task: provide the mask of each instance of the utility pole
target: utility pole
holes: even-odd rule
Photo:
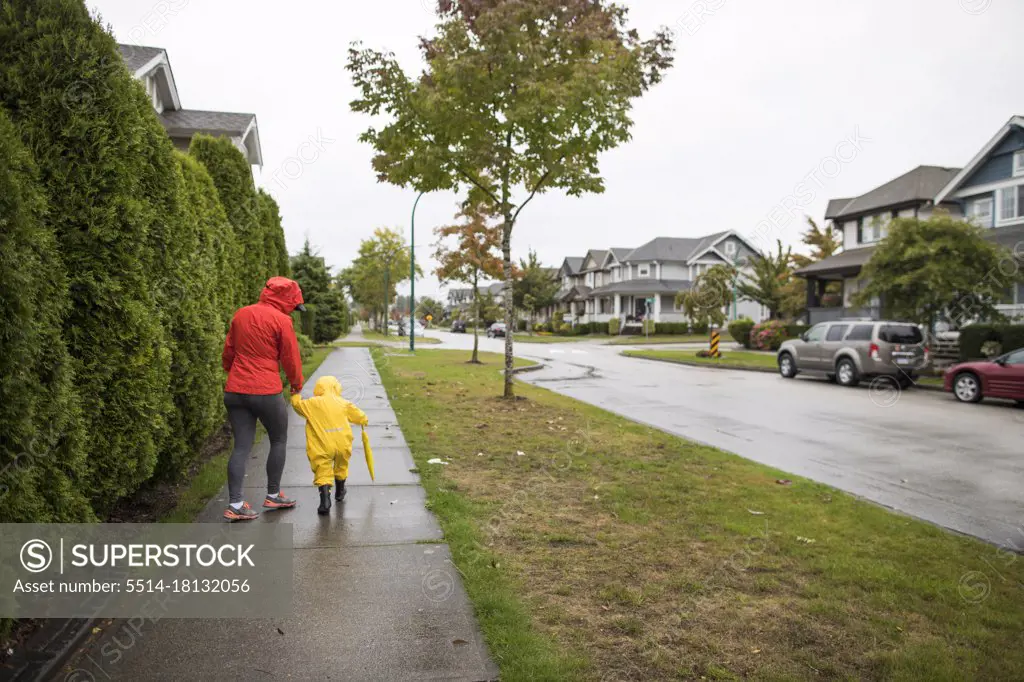
[[[416,199],[412,210],[410,236],[410,280],[411,284],[410,303],[409,337],[410,345],[410,352],[415,352],[415,286],[416,268],[414,251],[415,247],[415,216],[417,205],[425,192],[420,192]]]

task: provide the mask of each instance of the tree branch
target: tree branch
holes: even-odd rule
[[[540,179],[534,187],[527,199],[518,207],[512,219],[512,224],[514,225],[519,214],[534,197],[550,176],[554,170],[565,158],[565,154],[558,158],[558,161],[549,168]]]

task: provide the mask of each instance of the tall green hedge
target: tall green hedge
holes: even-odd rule
[[[0,107],[0,377],[0,522],[80,522],[94,518],[82,490],[86,475],[81,416],[72,376],[71,360],[62,337],[62,323],[70,305],[67,283],[52,229],[45,220],[47,203],[37,183],[35,166],[5,111]]]
[[[224,207],[239,247],[239,258],[237,262],[237,280],[239,284],[237,292],[236,307],[256,303],[266,281],[267,269],[265,255],[265,231],[261,216],[260,203],[253,181],[250,165],[244,156],[228,138],[217,138],[207,135],[196,135],[191,142],[189,153],[206,167],[217,189],[220,202]]]
[[[289,276],[290,272],[289,260],[279,207],[275,200],[261,188],[258,192],[258,200],[260,208],[261,221],[264,231],[264,241],[265,247],[264,256],[267,268],[267,277],[276,276]]]
[[[98,509],[105,508],[150,477],[168,429],[170,352],[166,342],[149,269],[159,260],[150,250],[149,234],[160,217],[158,204],[147,192],[158,183],[167,163],[155,168],[151,151],[156,122],[150,101],[122,64],[114,39],[92,20],[81,0],[7,0],[0,15],[0,96],[39,166],[41,182],[51,201],[48,221],[55,234],[69,281],[71,306],[64,324],[64,336],[73,360],[87,442],[89,478],[86,489]]]

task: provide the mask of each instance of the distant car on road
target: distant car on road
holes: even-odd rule
[[[912,386],[917,374],[928,364],[928,351],[921,328],[914,323],[890,321],[851,320],[839,320],[815,325],[799,338],[784,341],[776,356],[781,377],[792,378],[801,372],[820,373],[844,386],[854,387],[863,379],[879,376],[890,377],[902,387]]]
[[[451,328],[451,333],[466,333],[467,329],[466,322],[462,320],[457,320],[452,323]]]
[[[961,363],[948,368],[944,377],[944,389],[954,395],[960,402],[975,403],[987,397],[1017,400],[1018,406],[1024,406],[1024,347],[997,357],[991,360]]]
[[[489,338],[506,337],[506,324],[503,322],[495,322],[487,329],[487,337]]]

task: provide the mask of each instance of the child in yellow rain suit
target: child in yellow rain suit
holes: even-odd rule
[[[291,403],[296,412],[306,418],[306,440],[307,454],[320,494],[319,514],[327,514],[331,507],[331,480],[335,483],[335,500],[340,501],[345,497],[345,484],[348,474],[348,466],[352,451],[353,434],[349,423],[365,426],[369,423],[366,414],[352,403],[342,398],[342,386],[335,376],[323,376],[316,381],[313,398],[303,399],[297,394],[291,396]]]

